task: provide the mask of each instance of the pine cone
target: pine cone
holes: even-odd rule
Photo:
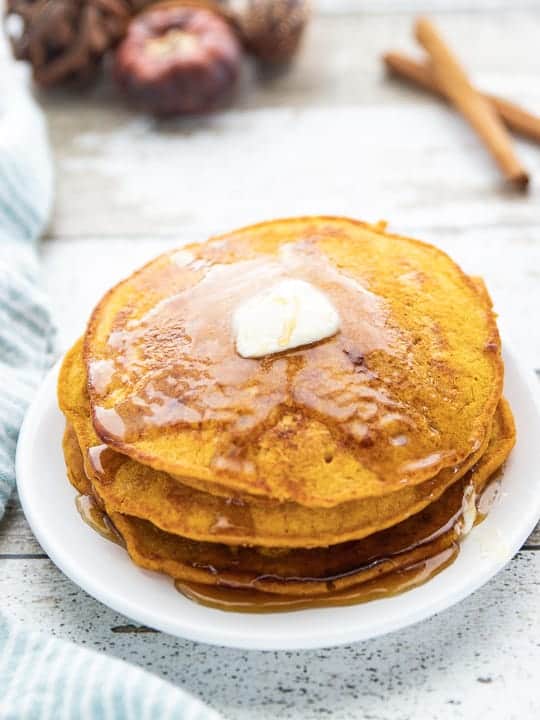
[[[231,12],[247,49],[260,60],[267,63],[278,64],[289,62],[297,51],[302,34],[310,15],[310,5],[309,0],[221,0],[222,4]]]
[[[35,82],[42,86],[52,86],[67,82],[87,83],[95,77],[105,52],[122,38],[135,5],[139,0],[8,0],[6,24],[16,58],[29,61],[32,65]]]

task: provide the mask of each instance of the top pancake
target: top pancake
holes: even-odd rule
[[[383,229],[346,219],[314,217],[264,223],[159,257],[110,291],[94,311],[85,338],[85,353],[94,426],[103,442],[140,462],[196,484],[291,501],[311,507],[329,507],[347,501],[383,495],[435,476],[441,469],[458,464],[478,449],[486,435],[501,393],[502,369],[499,340],[492,309],[471,280],[443,252],[425,243],[384,233]],[[245,359],[236,354],[230,319],[237,304],[285,276],[306,280],[324,292],[338,309],[342,325],[338,335],[316,344],[259,359]]]

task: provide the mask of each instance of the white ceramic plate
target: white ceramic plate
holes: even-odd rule
[[[123,549],[102,538],[81,521],[75,507],[75,492],[66,480],[61,444],[64,420],[56,405],[57,366],[47,377],[27,415],[20,436],[17,455],[17,474],[19,495],[27,518],[40,544],[60,569],[84,590],[105,604],[135,621],[184,638],[219,645],[250,649],[301,649],[333,646],[371,638],[420,621],[457,603],[488,581],[510,560],[526,539],[540,516],[540,480],[538,447],[540,443],[540,405],[536,380],[532,374],[521,369],[512,354],[506,350],[506,394],[514,410],[518,432],[518,443],[507,464],[498,500],[485,521],[474,529],[464,542],[457,560],[425,585],[398,596],[349,607],[318,609],[267,615],[228,613],[194,604],[178,593],[168,578],[139,568],[132,563]]]

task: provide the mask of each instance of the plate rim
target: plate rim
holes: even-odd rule
[[[63,356],[47,373],[25,415],[19,435],[16,456],[16,469],[17,487],[22,508],[32,531],[51,561],[72,581],[88,594],[115,611],[145,625],[178,637],[217,646],[249,650],[275,651],[280,650],[302,650],[328,648],[368,640],[415,624],[448,609],[475,592],[501,571],[513,558],[534,528],[540,516],[540,485],[512,538],[507,557],[486,565],[473,579],[469,579],[456,589],[436,595],[429,601],[421,603],[399,617],[371,629],[347,626],[327,632],[326,623],[320,624],[308,638],[305,633],[300,638],[293,634],[285,639],[278,635],[272,638],[271,623],[267,632],[262,634],[250,632],[248,619],[243,635],[227,628],[227,623],[203,624],[183,623],[181,618],[171,622],[152,609],[141,605],[127,597],[108,590],[100,580],[80,569],[68,552],[58,553],[39,519],[35,514],[32,499],[27,493],[32,484],[25,481],[28,452],[32,452],[32,442],[42,414],[46,409],[51,382],[56,386],[56,379]],[[503,349],[505,356],[528,391],[532,404],[540,422],[540,390],[534,371],[527,369],[506,342]],[[327,608],[321,612],[336,612],[339,608]],[[255,616],[243,613],[244,619]],[[263,614],[256,617],[277,617]],[[206,608],[214,613],[228,614]],[[316,610],[295,611],[312,613]],[[386,602],[392,598],[370,603]],[[156,573],[161,579],[170,580]],[[132,563],[126,554],[126,561]],[[353,608],[363,608],[359,604]]]

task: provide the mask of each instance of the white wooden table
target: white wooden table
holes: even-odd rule
[[[422,237],[447,249],[467,271],[485,276],[504,325],[512,330],[513,342],[531,369],[540,367],[540,148],[520,141],[518,147],[535,180],[528,198],[504,191],[491,162],[463,122],[445,106],[420,93],[384,79],[379,60],[380,52],[391,47],[413,48],[411,29],[414,14],[430,10],[483,87],[517,99],[540,112],[540,4],[532,0],[425,0],[328,0],[320,5],[301,56],[290,74],[256,83],[255,73],[248,69],[235,109],[207,119],[158,124],[124,110],[109,87],[102,86],[86,97],[62,96],[43,98],[56,155],[58,196],[54,218],[43,246],[44,279],[59,326],[62,349],[80,333],[91,307],[109,285],[163,249],[260,219],[303,213],[347,214],[371,220],[389,218],[393,229]],[[540,531],[533,534],[521,552],[500,575],[463,603],[418,626],[369,642],[321,652],[258,653],[219,649],[180,640],[136,626],[83,593],[56,569],[35,541],[15,498],[0,528],[0,595],[2,609],[24,624],[134,662],[198,694],[230,718],[379,718],[388,720],[491,717],[528,719],[540,714]]]

